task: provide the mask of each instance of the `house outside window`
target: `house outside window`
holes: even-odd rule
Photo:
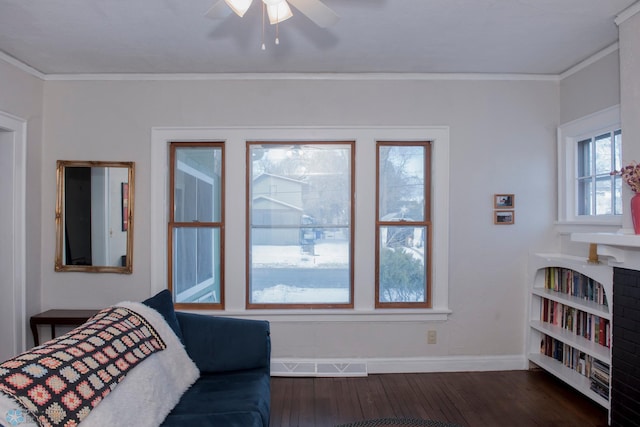
[[[247,308],[353,308],[353,154],[354,142],[303,142],[297,143],[247,142],[247,225]]]
[[[432,232],[430,190],[431,146],[430,142],[377,142],[377,187],[376,256],[376,308],[422,308],[431,307],[431,238]]]
[[[177,307],[224,309],[223,264],[223,248],[222,244],[224,231],[223,184],[223,143],[172,143],[170,150],[171,163],[170,178],[170,204],[168,241],[169,257],[169,287]]]

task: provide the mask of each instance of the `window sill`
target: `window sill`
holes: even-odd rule
[[[252,319],[258,318],[272,322],[340,322],[413,321],[446,321],[452,311],[445,308],[438,308],[434,309],[410,309],[346,310],[245,310],[223,311],[198,311],[199,314],[209,314],[222,317],[230,317]]]

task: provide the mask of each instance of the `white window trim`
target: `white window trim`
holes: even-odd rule
[[[6,313],[8,317],[3,317],[3,319],[13,318],[12,323],[15,327],[13,332],[3,344],[8,347],[10,353],[17,354],[27,349],[26,323],[25,321],[27,309],[26,300],[26,268],[27,264],[26,241],[26,192],[27,170],[27,121],[16,116],[0,111],[0,130],[3,134],[0,144],[4,144],[2,153],[12,153],[12,158],[6,160],[9,167],[6,171],[13,174],[13,197],[8,206],[9,210],[13,209],[7,217],[3,216],[2,219],[11,230],[8,243],[13,257],[13,271],[3,272],[6,286],[2,289],[9,290],[9,294],[2,297],[14,300],[10,304],[13,308],[13,314]]]
[[[448,305],[449,267],[449,128],[444,126],[424,127],[305,127],[255,127],[151,128],[151,174],[150,229],[151,292],[155,293],[167,287],[167,244],[169,143],[177,141],[225,141],[225,161],[227,165],[245,165],[245,144],[246,140],[275,141],[297,140],[320,141],[336,141],[355,140],[355,211],[357,222],[355,226],[354,297],[354,308],[341,310],[245,310],[245,256],[231,257],[232,253],[245,254],[245,215],[227,215],[225,238],[225,283],[225,311],[215,311],[216,315],[240,317],[258,317],[274,321],[336,321],[445,320],[451,312]],[[432,216],[434,225],[432,270],[432,309],[419,309],[375,310],[375,272],[372,267],[374,260],[375,188],[370,187],[375,181],[376,144],[377,140],[416,141],[432,140]],[[229,212],[245,212],[245,166],[225,169],[227,187],[242,188],[242,197],[231,196],[232,191],[226,191],[225,209]],[[239,282],[242,286],[229,286]]]
[[[577,166],[576,148],[579,141],[592,136],[621,128],[620,104],[600,111],[564,124],[559,126],[557,135],[558,143],[558,225],[571,226],[576,226],[580,228],[598,226],[619,228],[622,224],[622,215],[576,216],[577,190],[577,184],[575,179]]]

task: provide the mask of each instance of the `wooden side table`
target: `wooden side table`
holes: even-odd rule
[[[50,325],[51,329],[51,338],[55,338],[55,326],[79,326],[98,313],[99,310],[69,309],[53,309],[31,316],[30,319],[30,327],[33,335],[35,347],[39,345],[38,325]]]

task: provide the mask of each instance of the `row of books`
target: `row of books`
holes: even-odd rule
[[[576,371],[586,377],[590,379],[590,388],[599,395],[608,400],[609,396],[610,368],[607,364],[561,341],[546,335],[542,336],[540,352],[546,356],[550,357],[560,362],[565,366]]]
[[[559,267],[549,267],[545,269],[545,288],[580,298],[600,304],[607,305],[607,301],[603,285],[589,277],[570,269]]]
[[[576,308],[554,301],[544,298],[542,299],[540,319],[544,322],[559,326],[570,331],[576,335],[581,336],[587,339],[603,346],[610,347],[611,343],[611,333],[609,320],[580,310]]]
[[[610,371],[610,366],[596,359],[594,359],[592,363],[591,372],[590,378],[591,380],[590,388],[602,397],[608,400],[609,399]]]
[[[543,335],[541,342],[541,347],[540,352],[546,356],[550,357],[562,363],[567,367],[572,369],[589,378],[591,377],[593,363],[595,359],[591,356],[574,348],[571,346],[561,341],[546,335]]]

